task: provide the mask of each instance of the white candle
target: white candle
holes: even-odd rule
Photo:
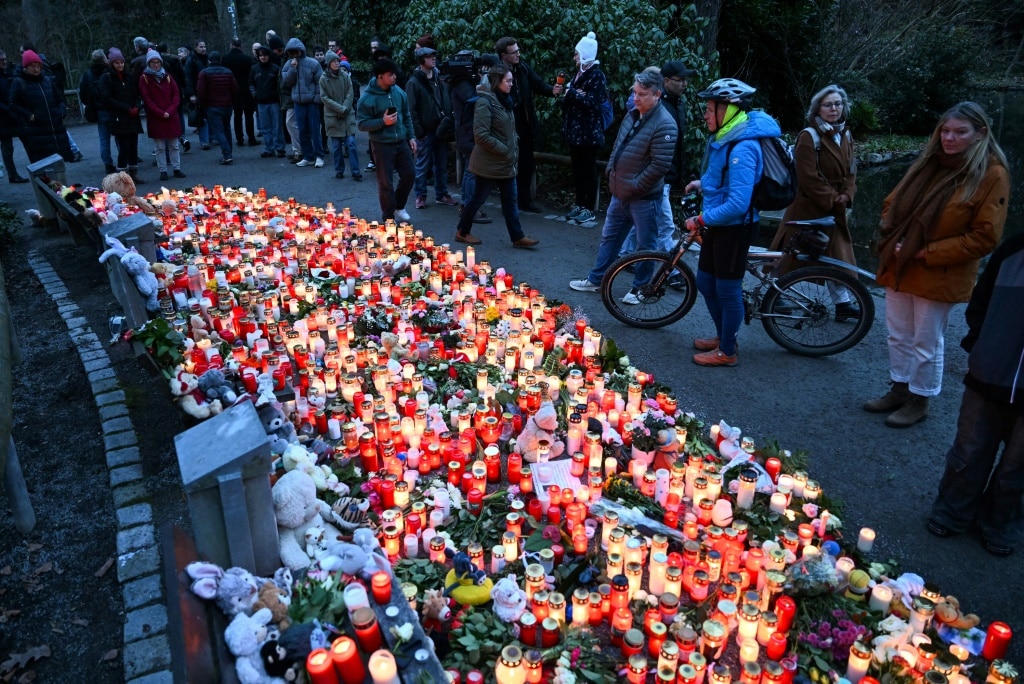
[[[892,591],[887,585],[877,584],[872,590],[869,600],[869,606],[872,611],[881,612],[883,616],[889,615],[889,607],[892,596]]]
[[[781,515],[785,512],[787,505],[787,495],[777,492],[772,494],[770,502],[770,510],[774,513]]]
[[[868,553],[872,550],[875,539],[875,530],[865,527],[860,529],[857,545],[857,549],[862,553]]]
[[[347,585],[343,591],[345,604],[350,616],[357,610],[364,607],[369,607],[369,598],[365,587],[356,581]]]
[[[406,534],[404,540],[405,552],[406,558],[416,558],[418,555],[418,548],[419,540],[415,534]]]
[[[373,684],[401,684],[397,672],[397,665],[393,654],[389,651],[381,649],[373,653],[370,657],[368,665]]]
[[[845,556],[837,559],[835,566],[840,583],[846,583],[850,572],[854,569],[855,565],[854,561],[850,558]]]

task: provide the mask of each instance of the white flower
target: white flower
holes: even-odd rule
[[[414,633],[414,626],[410,623],[405,623],[400,626],[391,628],[392,633],[402,642],[407,642],[412,640]]]
[[[620,365],[625,367],[629,367],[630,363],[630,359],[629,359],[628,355],[623,355],[625,356],[620,357],[619,362]]]
[[[909,626],[909,623],[903,620],[896,615],[893,614],[878,623],[879,628],[891,634],[904,630]]]

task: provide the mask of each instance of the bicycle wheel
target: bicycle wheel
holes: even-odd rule
[[[863,339],[873,324],[875,313],[874,301],[866,287],[853,275],[840,269],[820,266],[798,269],[780,278],[764,296],[760,309],[761,320],[767,334],[779,345],[793,353],[809,356],[825,356],[846,351]],[[840,287],[846,289],[860,313],[859,317],[842,312],[838,320],[830,291]]]
[[[647,329],[658,328],[676,322],[688,313],[696,299],[696,279],[690,268],[680,260],[669,273],[670,255],[664,252],[640,251],[622,257],[610,266],[603,277],[600,288],[603,304],[616,319],[630,326]],[[635,285],[638,280],[647,284]]]

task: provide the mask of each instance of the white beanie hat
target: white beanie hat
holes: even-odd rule
[[[585,63],[595,61],[597,54],[598,45],[596,39],[595,32],[589,31],[586,36],[580,39],[575,48],[580,57],[581,63]]]

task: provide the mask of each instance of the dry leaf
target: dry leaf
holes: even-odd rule
[[[100,662],[107,662],[113,660],[117,658],[119,654],[119,649],[113,649],[106,652],[102,657]]]
[[[90,624],[89,620],[80,618],[74,618],[69,621],[70,623],[75,625],[84,627]]]
[[[34,571],[35,575],[43,574],[52,571],[53,567],[52,562],[46,562]]]
[[[12,574],[13,570],[11,565],[7,565],[0,569],[0,575],[4,576],[8,576]]]
[[[11,673],[20,668],[24,668],[34,660],[38,660],[51,655],[50,648],[46,645],[32,648],[25,652],[20,654],[16,653],[11,654],[8,660],[0,663],[0,674],[6,674]]]
[[[31,553],[35,552],[43,548],[43,545],[39,543],[33,543],[28,545],[28,552]]]
[[[98,569],[94,575],[95,577],[100,578],[104,576],[109,570],[112,566],[115,558],[111,557]]]
[[[51,632],[61,635],[63,635],[65,632],[57,627],[51,626]]]
[[[4,609],[0,611],[0,624],[7,622],[9,619],[18,615],[22,612],[20,609]]]
[[[36,680],[36,672],[33,670],[29,670],[20,676],[17,681],[17,684],[28,684]]]

